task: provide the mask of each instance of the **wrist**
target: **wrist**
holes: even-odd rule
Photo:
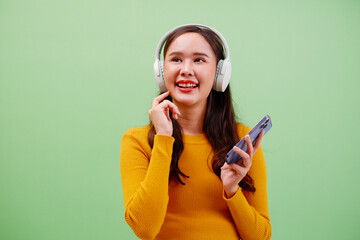
[[[235,195],[239,188],[239,186],[237,185],[231,188],[224,188],[225,193],[228,199],[229,198],[230,198]]]
[[[160,131],[155,133],[158,135],[161,135],[172,136],[172,132],[166,131]]]
[[[163,135],[172,136],[172,129],[162,128],[157,128],[155,125],[155,131],[157,135]]]

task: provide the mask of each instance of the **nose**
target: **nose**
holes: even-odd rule
[[[191,62],[187,61],[185,61],[183,65],[182,67],[181,65],[180,75],[183,77],[193,76],[194,75],[193,70],[193,68]]]

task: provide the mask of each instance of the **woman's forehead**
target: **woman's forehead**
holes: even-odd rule
[[[185,33],[175,38],[170,44],[167,50],[166,56],[172,53],[173,52],[196,52],[208,54],[214,54],[214,53],[210,45],[207,41],[201,34],[197,33],[189,32],[190,33]]]

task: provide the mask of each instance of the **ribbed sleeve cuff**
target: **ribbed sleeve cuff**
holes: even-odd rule
[[[164,135],[157,135],[157,133],[154,137],[154,140],[153,151],[156,150],[160,150],[161,153],[164,154],[164,157],[169,156],[171,157],[173,149],[173,144],[175,140],[172,136]]]
[[[166,164],[167,166],[170,164],[172,156],[173,148],[173,144],[175,140],[172,136],[162,135],[155,135],[154,138],[154,142],[152,151],[152,155],[151,159],[162,159],[159,161],[154,161],[161,165]]]
[[[236,207],[240,206],[239,205],[242,201],[246,201],[247,204],[247,201],[243,193],[242,194],[242,190],[239,186],[237,191],[232,197],[228,198],[224,190],[223,191],[223,198],[227,203],[230,208],[233,206]]]

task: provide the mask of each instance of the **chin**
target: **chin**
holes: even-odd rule
[[[206,104],[206,99],[204,100],[202,100],[196,97],[188,95],[189,96],[176,96],[176,94],[173,98],[173,101],[176,105],[181,106],[179,105],[186,107],[191,107],[198,106],[205,102],[205,106]]]

